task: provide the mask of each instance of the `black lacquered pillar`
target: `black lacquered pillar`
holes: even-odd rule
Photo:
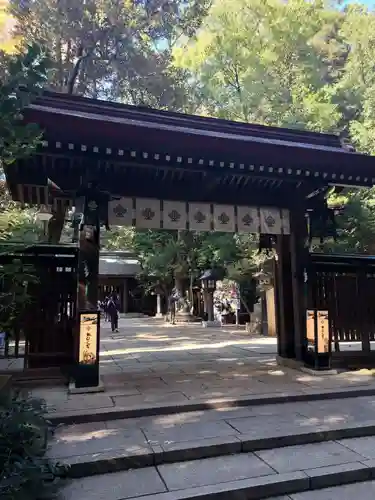
[[[76,388],[94,388],[99,386],[99,356],[100,334],[100,313],[98,309],[98,287],[100,236],[100,201],[96,190],[88,188],[83,196],[76,200],[76,210],[79,209],[77,213],[82,213],[81,219],[78,230],[79,264],[78,287],[78,306],[76,356],[75,383]]]

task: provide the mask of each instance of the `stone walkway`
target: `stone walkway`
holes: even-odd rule
[[[276,339],[264,337],[250,337],[243,329],[229,328],[203,328],[199,325],[185,325],[169,326],[160,321],[148,319],[120,319],[120,333],[112,333],[107,323],[102,323],[100,362],[100,374],[105,386],[105,392],[96,394],[72,395],[64,388],[41,389],[34,392],[36,396],[45,398],[49,406],[59,414],[79,414],[83,411],[109,410],[157,405],[182,405],[186,403],[209,401],[227,398],[250,398],[287,394],[315,394],[320,392],[361,388],[375,389],[375,378],[367,372],[351,372],[325,377],[312,376],[292,369],[277,366],[275,359],[276,351]]]
[[[206,456],[251,450],[257,447],[273,447],[284,446],[288,436],[295,441],[307,435],[306,443],[325,438],[310,437],[311,433],[323,433],[329,431],[342,431],[342,435],[368,435],[375,432],[375,396],[359,398],[279,404],[250,407],[240,407],[165,415],[63,426],[58,428],[49,452],[51,457],[74,465],[113,459],[120,456],[134,461],[152,465],[156,460],[156,455],[159,462]],[[364,438],[373,446],[370,458],[375,458],[375,438]],[[372,432],[362,431],[368,425]]]
[[[375,478],[375,395],[369,394],[375,387],[373,375],[366,371],[342,373],[324,377],[314,376],[277,365],[275,360],[276,340],[262,337],[252,338],[241,329],[204,329],[197,325],[169,326],[155,320],[120,320],[120,333],[112,334],[106,324],[102,324],[101,355],[101,373],[105,386],[105,393],[77,395],[68,394],[66,388],[35,389],[35,395],[44,397],[60,416],[69,415],[73,422],[85,413],[88,423],[58,426],[48,453],[50,458],[71,465],[70,473],[75,479],[64,487],[62,500],[120,500],[136,498],[140,500],[175,500],[207,498],[262,498],[285,494],[277,500],[331,499],[320,491],[293,493],[358,480],[366,481]],[[137,408],[142,410],[167,404],[166,411],[137,418],[120,418],[121,409]],[[275,404],[268,403],[284,394],[319,396],[322,400]],[[183,410],[189,402],[211,402],[201,411]],[[323,399],[324,390],[329,398],[333,391],[345,393],[345,399]],[[245,407],[229,401],[236,398],[250,398]],[[370,390],[365,397],[349,397],[365,389]],[[268,398],[265,404],[250,404],[256,398]]]
[[[354,480],[369,480],[375,472],[375,437],[371,437],[294,446],[212,458],[167,464],[73,480],[63,488],[61,499],[72,500],[78,498],[82,500],[118,500],[138,498],[143,500],[146,496],[150,496],[155,500],[175,500],[199,498],[215,498],[221,494],[220,498],[236,499],[241,498],[263,498],[278,494],[318,489],[328,485],[350,482]],[[328,494],[319,497],[311,492],[283,497],[301,500],[320,498],[328,500],[334,498]],[[362,500],[371,497],[359,495],[363,488],[357,492],[353,486],[349,491]]]

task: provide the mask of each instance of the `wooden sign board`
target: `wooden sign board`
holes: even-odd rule
[[[323,353],[329,353],[329,314],[327,310],[307,310],[306,315],[306,331],[308,344],[313,344],[315,347],[315,325],[317,325],[317,352],[322,354]]]
[[[82,313],[80,316],[80,324],[79,347],[79,364],[91,365],[95,364],[97,360],[97,350],[98,328],[98,313]]]
[[[329,353],[329,314],[327,310],[318,310],[317,313],[317,326],[318,332],[317,347],[318,353]]]
[[[315,345],[315,320],[316,314],[314,310],[307,310],[306,315],[306,324],[307,340],[309,344],[311,344]]]

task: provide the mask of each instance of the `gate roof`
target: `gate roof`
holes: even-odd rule
[[[162,111],[55,93],[47,92],[24,112],[24,121],[38,123],[44,131],[43,145],[34,156],[7,169],[6,174],[14,199],[21,199],[19,184],[47,185],[47,178],[69,197],[86,177],[100,180],[100,187],[118,196],[134,196],[224,203],[267,204],[287,207],[295,197],[313,196],[332,185],[367,186],[375,185],[375,157],[359,154],[350,150],[334,135],[242,123]]]

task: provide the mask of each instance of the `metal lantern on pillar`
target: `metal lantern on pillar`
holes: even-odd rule
[[[253,275],[256,280],[257,280],[259,286],[262,290],[266,290],[270,288],[272,288],[273,284],[272,282],[272,278],[271,274],[264,271],[265,270],[261,270],[259,271]]]
[[[217,274],[214,270],[210,269],[211,270],[207,270],[201,275],[200,279],[202,287],[203,290],[212,293],[214,292],[216,288]]]
[[[207,325],[213,324],[214,318],[214,307],[213,298],[214,292],[216,288],[216,283],[219,278],[218,271],[211,269],[204,272],[200,277],[201,284],[205,303],[205,317],[207,320]]]

